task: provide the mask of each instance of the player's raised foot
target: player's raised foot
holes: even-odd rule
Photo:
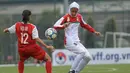
[[[70,71],[67,73],[76,73],[76,71],[74,70]]]

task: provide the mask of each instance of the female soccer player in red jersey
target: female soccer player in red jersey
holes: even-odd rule
[[[48,73],[52,73],[52,65],[50,56],[37,44],[35,43],[37,42],[41,44],[46,48],[47,48],[53,52],[54,51],[54,47],[53,46],[49,46],[44,43],[39,37],[38,32],[36,26],[31,23],[29,23],[30,18],[31,14],[31,11],[28,10],[24,10],[22,14],[23,20],[22,18],[22,22],[17,22],[13,25],[10,27],[3,30],[3,32],[8,33],[6,32],[12,33],[16,33],[18,40],[18,51],[20,58],[20,60],[18,64],[18,69],[19,73],[23,73],[24,71],[24,61],[28,59],[30,57],[32,57],[39,60],[44,60],[46,63],[46,72]]]

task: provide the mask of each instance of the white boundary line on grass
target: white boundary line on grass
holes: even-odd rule
[[[89,70],[86,72],[106,72],[107,71],[112,72],[118,70],[115,68],[100,68],[102,67],[98,68],[95,70],[91,70],[93,71]],[[83,71],[82,73],[84,73]]]
[[[16,67],[18,65],[16,64],[2,64],[4,65],[0,65],[0,67]],[[25,64],[25,66],[36,66],[36,64]]]
[[[81,73],[85,73],[88,72],[92,73],[95,72],[96,73],[97,72],[102,72],[100,73],[104,72],[102,73],[107,72],[113,72],[119,69],[113,68],[109,68],[97,67],[99,68],[94,68],[94,70],[89,70],[89,69],[86,71],[81,71]],[[56,73],[58,71],[54,70],[53,69],[53,73]],[[59,68],[63,70],[65,69],[63,68]],[[63,73],[65,72],[61,72],[59,73]],[[101,71],[99,71],[99,70],[100,70]]]

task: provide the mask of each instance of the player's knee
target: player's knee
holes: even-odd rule
[[[86,60],[89,60],[89,62],[92,58],[90,54],[85,53],[84,57],[82,57]]]
[[[51,58],[49,56],[48,61],[51,61]]]
[[[49,55],[47,54],[46,53],[44,60],[45,61],[51,61],[51,59]]]
[[[83,52],[79,55],[84,56],[85,54],[85,52]]]

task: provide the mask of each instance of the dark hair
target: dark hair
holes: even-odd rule
[[[29,10],[24,10],[22,14],[23,18],[22,20],[24,23],[25,25],[30,19],[31,11]]]

